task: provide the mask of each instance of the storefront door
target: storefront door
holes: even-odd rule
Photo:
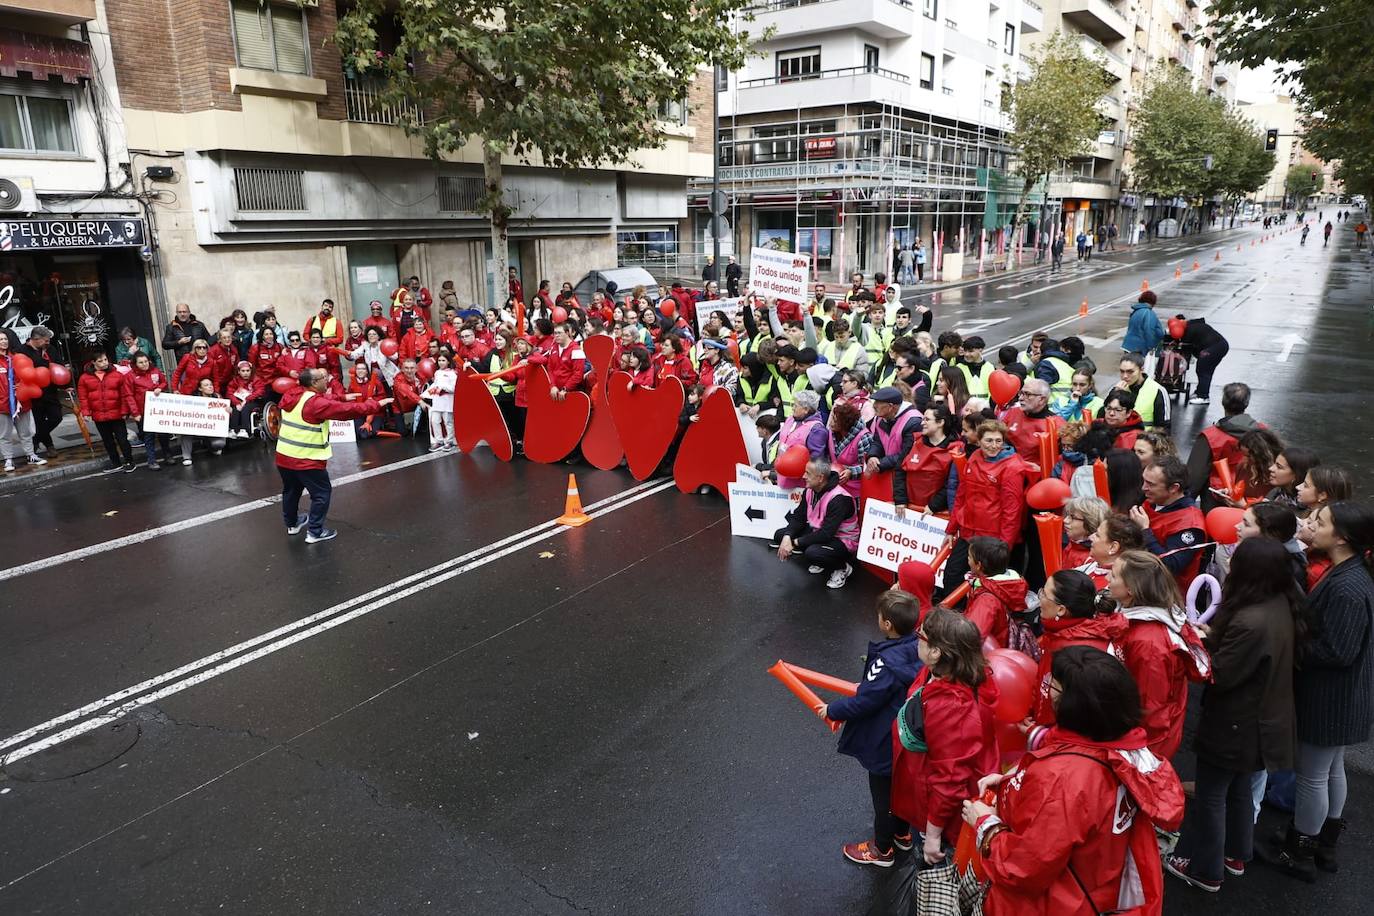
[[[365,243],[347,245],[350,290],[352,303],[351,313],[353,318],[361,320],[369,315],[369,303],[375,299],[384,303],[384,313],[389,313],[391,294],[399,287],[399,274],[395,245],[380,243]]]

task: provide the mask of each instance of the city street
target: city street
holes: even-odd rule
[[[753,539],[733,538],[722,498],[681,494],[669,482],[574,466],[591,525],[559,528],[569,467],[497,462],[489,453],[428,455],[411,439],[335,447],[332,521],[340,538],[317,546],[283,534],[272,453],[255,444],[185,467],[69,479],[0,498],[0,826],[0,912],[8,914],[379,913],[864,914],[885,874],[844,861],[840,844],[865,838],[872,824],[864,772],[765,670],[778,658],[847,678],[858,677],[881,583],[863,573],[833,592]],[[1180,444],[1220,415],[1220,384],[1248,381],[1255,417],[1366,481],[1374,467],[1368,391],[1374,387],[1374,260],[1355,248],[1349,221],[1323,250],[1319,228],[1304,247],[1296,230],[1267,235],[1257,224],[1074,260],[1069,250],[1061,277],[1038,270],[905,297],[935,310],[934,329],[983,335],[988,358],[1040,328],[1086,340],[1105,394],[1142,280],[1159,295],[1158,315],[1204,317],[1231,342],[1208,407],[1174,406]],[[1166,914],[1360,913],[1374,895],[1374,871],[1360,854],[1374,839],[1374,756],[1366,746],[1346,757],[1352,781],[1342,871],[1305,886],[1256,864],[1212,897],[1166,877]],[[1257,837],[1281,821],[1266,809]],[[1188,742],[1176,765],[1191,779]]]

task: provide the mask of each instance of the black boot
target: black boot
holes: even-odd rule
[[[1262,846],[1257,850],[1264,861],[1293,877],[1299,878],[1309,883],[1315,882],[1314,858],[1317,844],[1317,837],[1299,833],[1294,825],[1290,823],[1285,834],[1284,841],[1274,849]]]
[[[1317,847],[1315,853],[1315,863],[1318,868],[1330,873],[1338,873],[1338,865],[1336,857],[1336,848],[1340,835],[1346,827],[1346,821],[1342,818],[1327,818],[1317,838]]]

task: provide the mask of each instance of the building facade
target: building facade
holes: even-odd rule
[[[1010,123],[1001,102],[1015,75],[1023,37],[1042,28],[1040,8],[1022,0],[766,0],[753,8],[750,32],[774,31],[740,72],[717,74],[720,136],[717,150],[721,187],[729,199],[721,247],[744,258],[752,246],[809,252],[817,278],[842,283],[851,271],[892,273],[892,247],[923,239],[931,269],[942,265],[947,276],[972,270],[975,263],[1005,257],[1004,229],[1020,188],[1007,178],[1008,150],[1003,140]],[[689,230],[698,260],[710,248],[709,182],[696,182]]]

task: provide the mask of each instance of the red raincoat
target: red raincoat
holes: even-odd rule
[[[1013,546],[1020,543],[1025,507],[1024,495],[1027,479],[1027,464],[1013,452],[991,462],[980,449],[976,449],[967,461],[958,486],[949,531],[964,539],[982,535],[996,537]]]
[[[1027,581],[1019,577],[1007,579],[981,578],[975,580],[965,612],[966,617],[976,625],[983,639],[991,638],[1000,648],[1008,645],[1009,612],[1027,610]]]
[[[1036,684],[1038,688],[1031,713],[1037,724],[1052,725],[1056,720],[1049,689],[1050,678],[1054,654],[1064,648],[1076,645],[1086,645],[1112,654],[1119,659],[1123,655],[1120,647],[1129,624],[1122,615],[1116,613],[1085,618],[1062,617],[1056,619],[1042,618],[1043,633],[1040,638],[1041,653]]]
[[[1177,608],[1171,613],[1155,607],[1130,607],[1121,612],[1130,623],[1121,643],[1123,661],[1135,680],[1140,692],[1142,711],[1141,724],[1147,737],[1150,750],[1157,756],[1168,760],[1177,751],[1181,743],[1188,699],[1188,682],[1211,680],[1210,658],[1199,636]]]

